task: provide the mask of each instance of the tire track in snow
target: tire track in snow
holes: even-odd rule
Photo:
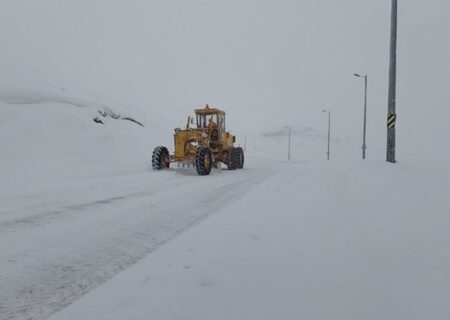
[[[233,200],[243,196],[250,189],[275,173],[274,169],[259,167],[245,170],[217,173],[209,177],[197,177],[188,170],[172,170],[168,172],[156,172],[148,177],[153,180],[153,189],[146,185],[138,192],[91,201],[72,203],[56,213],[51,211],[42,216],[31,214],[30,221],[9,222],[8,229],[15,232],[0,232],[0,257],[2,273],[0,291],[0,320],[19,319],[44,319],[147,255],[163,244],[210,215],[216,213]],[[13,244],[10,248],[7,244]]]
[[[38,225],[44,225],[53,221],[62,219],[66,216],[72,214],[73,212],[85,210],[94,207],[102,205],[111,204],[122,201],[129,200],[133,198],[145,197],[150,195],[153,193],[135,193],[122,196],[118,196],[77,204],[72,204],[48,211],[39,212],[26,217],[6,221],[0,223],[0,234],[4,232],[17,232],[16,228],[35,227]]]

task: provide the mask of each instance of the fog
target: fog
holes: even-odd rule
[[[177,0],[165,1],[119,0],[0,0],[0,95],[55,95],[92,100],[135,115],[145,122],[151,120],[153,110],[164,110],[170,120],[181,124],[193,109],[207,103],[225,109],[228,115],[228,123],[237,133],[255,135],[289,126],[299,129],[310,126],[325,130],[327,117],[320,111],[325,107],[331,110],[333,134],[348,142],[356,157],[360,151],[363,109],[363,81],[353,76],[355,72],[369,75],[368,112],[368,155],[384,157],[387,106],[390,0],[374,0],[236,1]],[[398,84],[397,97],[398,127],[398,156],[428,157],[440,148],[447,148],[449,101],[450,46],[448,42],[450,2],[442,0],[419,1],[411,0],[399,2]]]

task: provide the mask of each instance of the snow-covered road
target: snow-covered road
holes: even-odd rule
[[[243,195],[247,191],[276,172],[273,163],[266,162],[254,167],[239,171],[215,170],[209,177],[198,177],[192,169],[173,169],[163,172],[142,171],[130,173],[124,172],[112,176],[66,181],[60,185],[56,183],[42,189],[26,188],[21,192],[1,195],[2,207],[0,218],[0,319],[45,319],[51,314],[67,305],[143,257],[187,228]]]
[[[449,206],[450,172],[445,164],[426,167],[414,161],[407,161],[392,165],[380,160],[369,159],[365,161],[315,161],[285,164],[281,166],[280,173],[254,188],[243,197],[217,214],[199,223],[148,256],[52,317],[51,320],[149,320],[195,319],[200,320],[225,320],[236,319],[263,320],[284,319],[333,320],[426,319],[446,320],[450,318],[448,298],[450,260],[449,249]]]

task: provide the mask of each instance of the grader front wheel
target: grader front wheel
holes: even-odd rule
[[[152,157],[152,166],[154,170],[159,170],[165,168],[169,168],[170,164],[170,158],[169,153],[167,148],[163,146],[159,146],[154,149]]]
[[[195,164],[197,172],[200,175],[209,175],[211,171],[212,165],[213,160],[212,159],[211,151],[209,148],[205,147],[200,147],[197,151],[197,153],[195,159]]]

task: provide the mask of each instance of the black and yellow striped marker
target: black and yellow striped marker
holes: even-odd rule
[[[387,127],[390,128],[395,128],[396,118],[396,114],[390,113],[388,114],[387,123]]]

